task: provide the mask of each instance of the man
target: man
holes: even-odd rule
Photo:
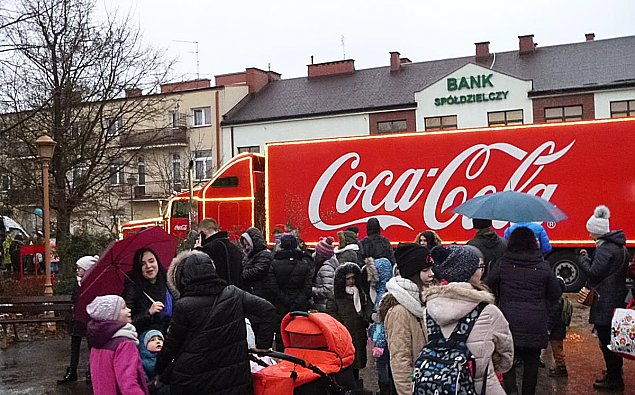
[[[215,266],[218,276],[225,280],[228,284],[240,286],[240,281],[242,269],[242,254],[239,247],[230,242],[227,231],[221,231],[215,219],[207,218],[201,221],[198,226],[200,241],[200,245],[197,249],[206,253],[212,260]]]
[[[485,265],[485,270],[482,277],[485,279],[489,270],[490,265],[498,260],[503,254],[507,246],[507,241],[499,236],[491,227],[492,223],[491,219],[480,219],[474,218],[472,221],[474,229],[477,229],[476,235],[466,243],[476,247],[483,253]]]
[[[546,256],[552,249],[547,232],[541,224],[533,222],[520,222],[514,224],[505,230],[504,237],[506,240],[509,239],[509,235],[518,227],[526,227],[530,229],[534,233],[536,237],[539,242],[542,255]]]
[[[366,258],[371,257],[374,259],[387,258],[392,263],[393,267],[396,263],[394,251],[389,240],[381,234],[380,224],[378,218],[370,218],[367,223],[367,236],[359,242],[360,248],[358,255],[358,262],[360,266],[364,266]]]

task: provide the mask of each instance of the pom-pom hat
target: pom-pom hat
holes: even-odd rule
[[[93,320],[104,321],[114,321],[118,319],[120,312],[125,307],[125,301],[121,296],[115,295],[106,295],[104,296],[97,296],[86,308],[87,313]]]
[[[609,221],[610,215],[610,211],[606,205],[600,205],[595,208],[594,213],[589,219],[586,224],[586,228],[589,233],[596,235],[602,235],[610,231]]]
[[[434,271],[436,276],[440,279],[450,282],[467,282],[478,269],[479,261],[478,255],[470,249],[457,245],[451,245],[446,247],[436,247],[433,250],[433,257],[435,261]]]
[[[334,255],[333,237],[325,237],[320,239],[316,246],[315,250],[316,254],[328,259]]]

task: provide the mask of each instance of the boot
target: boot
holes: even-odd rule
[[[67,368],[65,374],[62,379],[58,380],[57,379],[57,384],[64,384],[64,383],[77,381],[78,378],[76,368],[68,367]]]
[[[605,381],[597,382],[594,383],[593,386],[596,389],[604,390],[617,391],[622,390],[624,389],[624,385],[623,380],[614,380],[606,379]]]
[[[91,374],[89,369],[86,373],[85,377],[86,379],[86,384],[88,385],[92,385]]]
[[[549,374],[548,372],[549,377],[568,377],[568,374],[566,366],[557,366],[554,368],[549,369]]]

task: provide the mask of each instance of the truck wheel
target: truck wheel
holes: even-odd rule
[[[565,282],[565,292],[578,292],[584,285],[586,281],[586,276],[580,267],[576,256],[572,250],[560,250],[562,251],[557,251],[549,255],[548,260],[550,263],[555,274],[563,278]]]

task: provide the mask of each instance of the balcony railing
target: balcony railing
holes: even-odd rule
[[[137,147],[148,148],[160,146],[188,146],[187,132],[187,128],[166,128],[131,132],[121,136],[119,142],[120,146],[128,148],[135,148]]]

